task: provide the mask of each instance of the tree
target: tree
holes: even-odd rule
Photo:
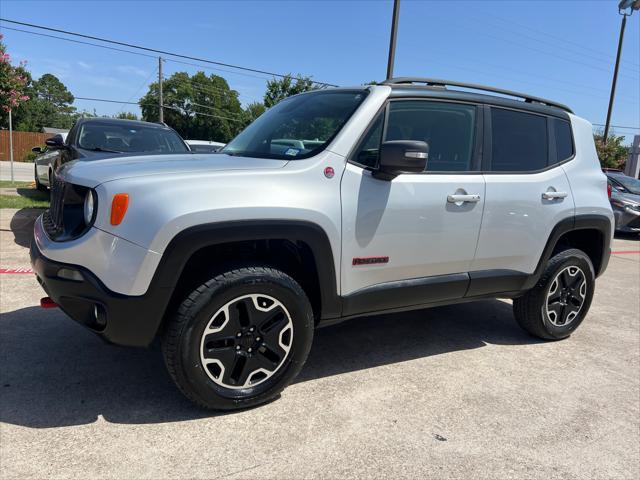
[[[3,119],[8,116],[8,111],[13,111],[25,102],[29,100],[29,96],[26,91],[30,78],[25,67],[27,62],[22,62],[17,66],[12,66],[10,56],[6,51],[6,47],[2,40],[4,35],[0,34],[0,107]]]
[[[227,142],[239,132],[245,124],[245,116],[238,98],[238,92],[231,89],[224,78],[213,74],[208,76],[203,72],[198,72],[192,76],[185,72],[177,72],[163,82],[164,122],[179,132],[183,138]],[[140,99],[139,104],[142,109],[142,120],[155,122],[159,121],[158,94],[158,83],[153,83],[145,96]]]
[[[121,119],[134,120],[138,120],[138,116],[134,113],[130,112],[119,112],[118,114],[113,117],[114,118]]]
[[[251,123],[261,115],[265,112],[266,108],[263,103],[256,102],[252,102],[245,108],[244,112],[245,122],[245,126]]]
[[[63,128],[69,129],[77,117],[76,110],[72,105],[74,97],[64,84],[55,76],[51,74],[44,74],[38,80],[32,81],[28,88],[28,92],[31,98],[15,111],[16,123],[16,129],[24,131],[38,131],[45,127]]]
[[[624,139],[624,136],[617,136],[613,134],[609,134],[606,144],[603,143],[604,136],[603,132],[594,133],[594,139],[598,156],[602,167],[605,168],[623,168],[629,156],[630,148],[621,144]]]
[[[287,75],[279,79],[273,79],[267,82],[267,89],[264,96],[264,104],[266,108],[269,108],[276,104],[283,99],[296,94],[316,89],[319,87],[312,81],[310,77],[303,77],[297,76],[294,83],[292,75]]]

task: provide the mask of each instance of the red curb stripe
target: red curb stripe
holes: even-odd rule
[[[640,250],[636,251],[613,251],[610,253],[615,254],[640,254]]]
[[[0,268],[0,274],[32,274],[34,273],[32,269],[30,268],[9,268],[11,269]]]

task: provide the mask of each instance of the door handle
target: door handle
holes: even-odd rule
[[[546,200],[561,199],[565,198],[569,195],[567,194],[569,193],[565,192],[548,191],[542,194],[542,198]]]
[[[463,203],[467,202],[471,203],[475,203],[480,201],[480,195],[466,194],[454,194],[446,196],[449,203]]]

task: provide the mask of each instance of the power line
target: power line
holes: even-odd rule
[[[166,55],[225,67],[282,78],[288,77],[289,75],[276,73],[263,70],[246,67],[190,56],[133,44],[103,38],[44,26],[30,23],[0,18],[1,21],[33,28],[65,34],[122,46],[156,53],[157,54]],[[336,85],[323,82],[314,82],[316,83],[335,87]]]
[[[533,27],[497,16],[485,14],[486,16],[505,23],[523,28],[551,38],[556,41],[560,41],[569,44],[574,45],[579,48],[572,47],[577,50],[588,50],[591,55],[581,53],[581,55],[590,56],[594,54],[605,57],[607,62],[614,63],[614,59],[611,54],[589,48],[587,49],[584,45],[556,35],[534,28]],[[633,62],[628,60],[624,60],[620,63],[625,63],[635,70],[638,69],[632,67],[640,67],[640,63]],[[540,42],[544,42],[544,40],[536,39],[533,37],[529,37]],[[512,30],[514,32],[523,35],[522,33]],[[602,61],[602,59],[598,59],[597,60]]]
[[[148,76],[136,91],[131,95],[129,97],[127,101],[129,101],[135,96],[139,94],[140,90],[145,87],[151,78],[153,76],[157,73],[157,69],[155,69],[151,71],[151,72]],[[122,104],[120,109],[119,112],[123,111],[124,107],[125,104]]]
[[[37,32],[36,32],[0,25],[0,28],[8,30],[40,36],[56,39],[79,44],[87,45],[110,50],[117,51],[150,58],[157,58],[156,56],[148,54],[112,47],[101,45],[94,43],[71,39],[53,35]]]
[[[228,115],[231,115],[238,118],[238,121],[242,121],[242,114],[237,114],[229,113],[225,110],[221,108],[215,106],[207,105],[200,104],[189,100],[188,104],[202,108],[223,112]],[[181,82],[181,85],[188,85],[193,88],[196,88],[189,83],[185,82]],[[168,92],[172,89],[167,89],[165,88],[164,92]],[[220,96],[220,93],[216,92],[214,95]],[[232,90],[226,90],[226,92],[232,93]],[[225,91],[224,89],[220,89],[218,90]],[[168,107],[167,104],[163,106]],[[215,86],[210,88],[216,88]],[[212,93],[211,91],[207,93]]]
[[[563,61],[573,63],[597,70],[609,73],[610,69],[604,66],[591,64],[572,57],[560,55],[556,52],[552,52],[532,46],[528,43],[519,42],[511,38],[507,38],[492,34],[487,31],[487,29],[477,29],[478,23],[476,20],[475,22],[468,24],[471,28],[475,28],[478,34],[487,37],[496,39],[504,43],[516,45],[529,50],[541,53],[549,57],[554,57]],[[468,27],[456,24],[452,27],[463,30],[468,33]],[[639,78],[633,75],[623,74],[619,75],[635,80]]]
[[[200,112],[192,111],[187,111],[183,108],[170,106],[166,105],[163,105],[163,108],[167,108],[185,113],[192,113],[198,115],[224,119],[237,122],[243,122],[243,120],[217,115]]]
[[[183,112],[192,113],[197,115],[210,116],[208,117],[220,118],[238,122],[242,122],[243,120],[236,118],[226,117],[228,116],[217,115],[194,111],[188,111],[183,108],[166,105],[162,107]],[[100,102],[111,103],[135,105],[141,105],[140,103],[136,102],[116,100],[109,99],[105,99],[90,97],[84,97],[74,96],[75,101],[76,100],[95,101]],[[149,105],[158,106],[155,102],[145,102],[141,104]],[[192,104],[200,107],[209,108],[214,108],[202,105]]]
[[[639,130],[640,132],[640,127],[624,126],[614,125],[609,126],[612,128],[624,129],[637,130]],[[602,127],[606,126],[604,124],[592,123],[593,126],[597,126]]]
[[[74,96],[75,101],[76,100],[97,101],[111,103],[125,104],[136,105],[140,105],[136,102],[126,101],[114,100],[95,98]]]
[[[0,28],[13,31],[39,36],[85,45],[96,47],[109,50],[132,54],[149,58],[157,59],[156,55],[152,55],[98,44],[89,42],[71,39],[53,35],[37,32],[10,27],[4,25],[0,25]],[[221,72],[264,80],[266,78],[260,76],[248,74],[243,72],[238,72],[227,69],[218,68],[189,62],[180,61],[173,59],[163,59],[163,60],[175,63],[187,65],[214,71]]]
[[[226,69],[219,68],[208,66],[203,65],[190,62],[181,61],[173,59],[164,59],[167,61],[180,64],[192,66],[205,69],[221,72],[229,73],[242,76],[264,80],[266,78],[259,76],[250,74],[243,72],[238,72]],[[329,86],[335,86],[330,84],[322,84]]]

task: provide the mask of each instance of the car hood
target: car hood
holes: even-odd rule
[[[232,156],[224,154],[190,154],[140,156],[107,158],[96,161],[75,161],[65,164],[57,171],[57,175],[67,182],[92,188],[103,183],[119,179],[153,175],[194,174],[204,174],[216,171],[231,170],[275,169],[284,167],[288,162],[284,160],[266,159]]]

